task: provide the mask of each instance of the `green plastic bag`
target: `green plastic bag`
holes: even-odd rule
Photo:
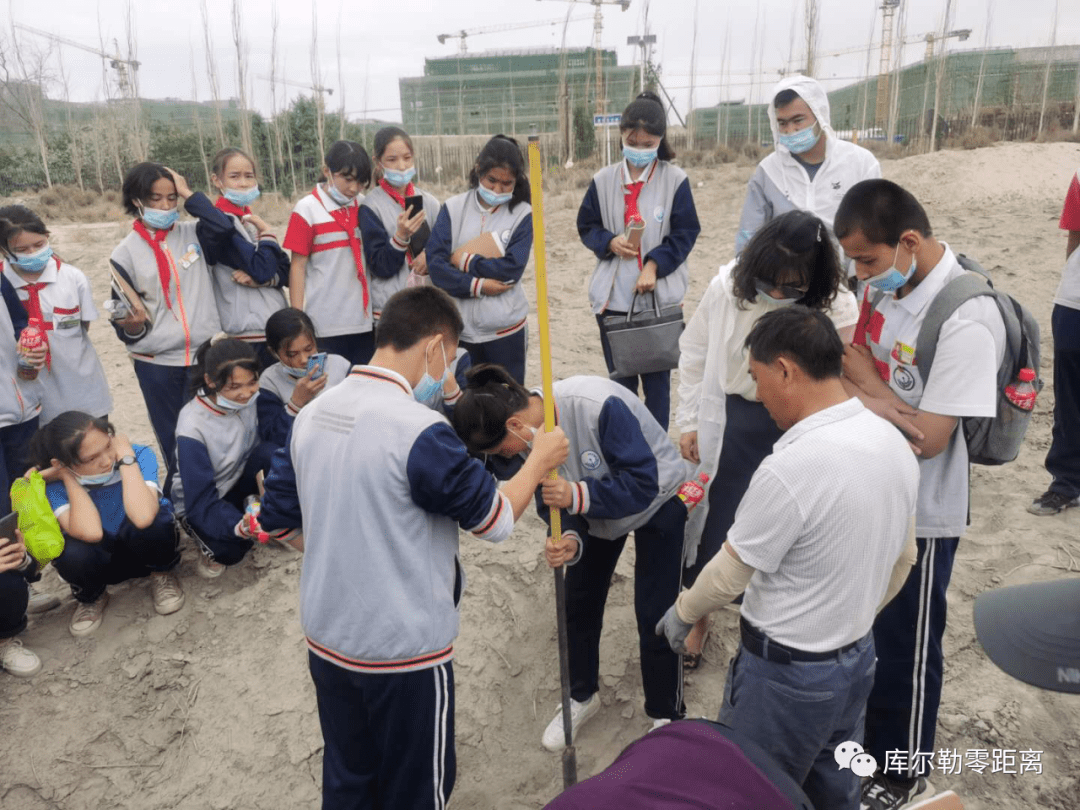
[[[13,511],[18,512],[18,527],[22,534],[28,553],[43,567],[60,555],[64,549],[64,540],[62,532],[50,505],[45,492],[46,484],[40,473],[36,470],[31,473],[29,481],[23,477],[17,478],[11,487],[10,495]]]

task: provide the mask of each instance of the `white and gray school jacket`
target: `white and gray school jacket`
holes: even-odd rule
[[[40,415],[43,396],[43,386],[38,379],[30,381],[20,379],[17,375],[17,362],[18,354],[17,333],[26,326],[26,314],[10,282],[0,274],[0,292],[4,301],[0,308],[0,384],[0,428],[21,424]]]
[[[638,198],[638,208],[645,222],[641,243],[641,256],[644,261],[649,253],[659,248],[671,232],[676,212],[676,193],[688,180],[686,172],[666,161],[658,159]],[[604,258],[599,258],[589,282],[589,300],[593,314],[599,314],[607,310],[618,312],[629,311],[640,269],[637,258],[623,259],[607,251],[608,237],[603,244]],[[625,229],[625,211],[624,160],[602,168],[594,177],[593,182],[604,230],[613,236],[622,234]],[[660,308],[682,304],[688,285],[689,272],[686,260],[700,229],[691,199],[687,216],[692,219],[688,245],[679,250],[678,264],[672,272],[658,275],[655,291]],[[651,302],[639,296],[635,309],[639,311],[651,307]],[[583,210],[578,218],[578,228],[581,233]],[[589,206],[590,199],[588,194],[583,209]],[[597,253],[597,246],[589,245]]]
[[[431,668],[451,659],[459,625],[458,607],[466,579],[458,556],[459,526],[482,540],[501,542],[513,529],[512,506],[480,461],[472,458],[443,415],[416,401],[408,381],[397,373],[374,366],[356,366],[345,381],[319,396],[301,411],[294,424],[289,453],[276,453],[263,502],[267,529],[298,524],[302,513],[306,552],[300,582],[300,618],[311,652],[338,666],[364,673],[393,673]]]
[[[200,235],[206,234],[207,228],[200,227],[202,218],[218,217],[227,224],[226,216],[216,209],[203,194],[196,192],[185,204],[186,210],[200,217],[200,221],[178,221],[171,229],[161,245],[172,258],[169,283],[170,307],[166,307],[154,251],[135,230],[128,234],[112,252],[110,262],[117,271],[126,278],[139,295],[152,321],[143,335],[132,339],[116,326],[117,333],[134,359],[165,366],[190,366],[200,345],[221,330],[212,281],[205,251],[210,246],[201,244]],[[214,229],[214,239],[221,240],[231,226]]]
[[[291,398],[299,379],[290,375],[280,361],[267,367],[259,377],[260,393],[256,406],[260,429],[269,440],[281,446],[285,444],[288,433],[299,410],[293,405]],[[344,356],[328,353],[324,370],[328,380],[320,395],[345,379],[350,371],[351,364]]]
[[[406,251],[399,249],[391,237],[396,233],[398,217],[403,209],[381,186],[377,186],[366,195],[360,207],[360,225],[366,266],[368,271],[374,317],[378,318],[388,299],[395,293],[405,288],[409,273]],[[426,222],[429,228],[434,225],[440,208],[440,201],[432,194],[415,188],[416,193],[422,196]],[[375,215],[371,220],[367,215],[368,211]]]
[[[689,468],[668,436],[640,399],[623,386],[606,378],[591,376],[575,376],[555,382],[553,387],[558,425],[563,429],[569,442],[569,456],[559,472],[573,484],[573,501],[567,513],[584,518],[589,535],[613,541],[644,525],[676,492],[687,479]],[[542,397],[540,388],[532,392]],[[680,536],[676,541],[681,549],[682,540]]]
[[[226,213],[240,237],[251,245],[256,252],[253,262],[260,262],[266,266],[267,275],[262,278],[251,272],[252,267],[233,267],[239,257],[224,257],[212,267],[212,276],[216,302],[222,331],[231,337],[253,342],[265,341],[265,325],[270,316],[288,305],[281,287],[271,286],[250,287],[236,283],[231,276],[238,269],[248,273],[257,281],[271,282],[276,273],[270,274],[279,257],[287,268],[288,262],[277,243],[270,239],[259,240],[253,226],[246,225],[234,214]]]
[[[525,328],[529,306],[521,281],[532,245],[531,205],[519,201],[510,212],[508,204],[488,210],[480,206],[476,189],[448,199],[439,213],[426,249],[429,274],[433,283],[453,295],[465,324],[460,339],[467,343],[484,343],[506,337]],[[501,258],[472,257],[463,273],[448,261],[452,252],[483,233],[492,233],[506,252]],[[485,296],[479,290],[485,278],[493,278],[513,285],[510,290],[495,296]]]

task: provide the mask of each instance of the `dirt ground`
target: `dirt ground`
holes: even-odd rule
[[[66,629],[74,600],[51,569],[43,586],[64,598],[62,608],[33,619],[22,639],[44,660],[43,673],[25,681],[0,673],[0,805],[6,810],[137,808],[263,809],[316,807],[320,793],[321,739],[297,612],[300,554],[262,547],[212,584],[195,576],[193,550],[186,547],[180,573],[189,598],[182,611],[164,618],[154,613],[145,580],[115,587],[105,623],[93,638],[75,640]],[[956,789],[970,810],[1040,807],[1074,810],[1080,791],[1080,698],[1037,690],[1005,676],[988,661],[974,635],[972,599],[987,588],[1073,575],[1080,570],[1080,509],[1049,518],[1032,518],[1024,508],[1049,482],[1041,463],[1049,443],[1052,409],[1050,311],[1064,256],[1064,237],[1056,225],[1068,181],[1080,162],[1077,144],[1012,144],[964,152],[945,152],[883,163],[884,175],[907,186],[924,202],[938,236],[992,268],[997,286],[1020,297],[1043,326],[1043,375],[1048,381],[1021,457],[1009,466],[973,470],[972,524],[959,552],[951,584],[946,673],[937,747],[959,751],[1038,750],[1041,773],[933,773],[935,787]],[[456,655],[458,779],[451,806],[458,808],[540,808],[562,788],[559,758],[542,750],[539,737],[559,701],[552,576],[541,560],[542,523],[530,513],[509,541],[495,548],[463,537],[462,552],[469,579]],[[624,746],[650,728],[644,712],[632,609],[632,543],[616,571],[601,648],[603,709],[578,737],[578,766],[582,779],[606,767]],[[582,191],[560,190],[546,198],[556,374],[605,373],[585,290],[593,261],[577,239],[573,223]],[[691,258],[690,312],[719,265],[730,258],[749,167],[730,165],[689,171],[704,229]],[[114,422],[137,442],[154,443],[127,354],[106,324],[98,323],[90,330],[114,389]],[[90,276],[99,301],[106,297],[106,258],[130,225],[119,221],[91,224],[50,223],[58,252]],[[691,715],[717,715],[726,667],[737,645],[736,615],[719,611],[702,669],[687,679],[686,698]],[[535,338],[530,349],[529,381],[540,379]]]

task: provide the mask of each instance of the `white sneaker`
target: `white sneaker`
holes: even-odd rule
[[[571,698],[570,702],[571,712],[571,740],[575,740],[580,727],[590,718],[599,711],[601,703],[598,694],[594,694],[585,702],[581,703]],[[560,706],[555,716],[543,733],[542,742],[543,747],[552,752],[557,752],[563,749],[565,745],[565,737],[563,723],[562,707]]]
[[[60,599],[51,593],[39,592],[32,585],[28,583],[29,597],[28,605],[26,611],[29,614],[37,614],[46,612],[60,606]]]
[[[97,600],[91,603],[78,602],[69,624],[69,629],[72,635],[78,637],[83,637],[91,634],[101,625],[104,613],[109,600],[108,592],[104,592]]]
[[[650,731],[654,731],[671,723],[673,721],[668,718],[660,718],[658,719],[654,719]]]
[[[200,549],[198,558],[197,573],[202,577],[208,579],[214,579],[222,575],[226,569],[225,565],[216,561]]]
[[[179,610],[185,602],[185,595],[175,574],[171,572],[155,572],[150,574],[150,582],[153,601],[156,612],[161,615],[169,615]]]
[[[23,647],[20,639],[14,638],[0,639],[0,667],[14,676],[21,677],[29,677],[38,673],[42,667],[39,657],[32,651]]]

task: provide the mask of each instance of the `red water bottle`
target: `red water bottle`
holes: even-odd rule
[[[21,333],[18,343],[19,348],[18,367],[18,376],[25,380],[33,380],[37,378],[39,370],[27,357],[28,352],[39,350],[45,346],[46,338],[41,319],[36,318],[30,318],[28,324]]]
[[[695,479],[684,482],[678,489],[676,494],[684,503],[689,514],[700,503],[705,494],[705,486],[711,478],[707,473],[700,473]]]
[[[1005,392],[1011,403],[1023,410],[1033,410],[1037,394],[1037,390],[1033,383],[1036,377],[1034,369],[1024,368],[1017,373],[1017,381],[1006,387]]]

